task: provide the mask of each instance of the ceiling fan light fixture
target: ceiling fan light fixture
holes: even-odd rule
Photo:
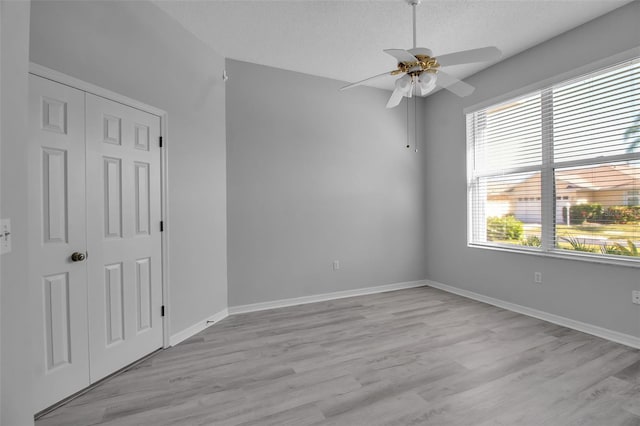
[[[422,72],[417,79],[417,85],[420,91],[421,96],[425,96],[435,88],[437,78],[435,73],[427,72]]]
[[[404,96],[408,98],[412,98],[415,86],[415,81],[412,79],[409,89],[404,95]]]
[[[395,88],[392,94],[387,103],[386,108],[392,108],[398,105],[401,101],[403,97],[410,97],[413,90],[413,86],[414,84],[412,75],[406,74],[396,80],[394,84]]]
[[[406,74],[400,78],[397,79],[395,83],[395,88],[401,93],[405,96],[406,96],[410,93],[412,85],[412,77],[408,74]]]

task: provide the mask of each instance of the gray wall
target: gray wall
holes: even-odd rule
[[[26,277],[27,273],[27,169],[26,165],[27,151],[25,142],[27,138],[28,84],[29,2],[11,2],[1,1],[0,6],[0,36],[1,44],[0,48],[1,134],[0,142],[1,158],[0,170],[1,218],[11,218],[12,226],[13,252],[2,255],[1,259],[0,324],[1,343],[0,388],[1,399],[0,408],[0,424],[10,426],[25,426],[33,423],[33,414],[31,404],[31,376],[32,370],[29,329],[31,316],[25,307],[29,305],[29,295]]]
[[[173,335],[227,307],[226,237],[225,89],[221,80],[224,60],[150,2],[78,2],[38,1],[32,3],[30,59],[37,63],[162,109],[168,112],[169,192],[169,214],[167,223],[170,236],[170,330]]]
[[[390,92],[362,87],[344,92],[337,91],[342,82],[227,59],[230,78],[227,84],[227,147],[229,287],[229,306],[233,306],[424,279],[424,184],[422,155],[406,148],[407,117],[405,103],[394,110],[384,109]],[[340,260],[340,270],[332,271],[333,260]]]
[[[640,45],[640,2],[637,1],[494,66],[470,78],[469,82],[478,88],[472,97],[462,100],[445,93],[439,93],[428,98],[426,106],[426,194],[429,201],[426,212],[427,224],[426,252],[427,277],[432,280],[478,293],[635,336],[640,336],[640,307],[631,303],[631,290],[640,288],[640,274],[637,268],[556,259],[470,248],[466,247],[466,153],[464,108],[589,64]],[[533,284],[533,271],[542,271],[543,285]]]

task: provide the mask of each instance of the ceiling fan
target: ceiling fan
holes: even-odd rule
[[[413,16],[413,48],[408,50],[400,49],[387,49],[383,51],[398,60],[397,69],[365,79],[361,81],[344,86],[339,90],[346,90],[381,77],[403,75],[395,81],[395,88],[386,106],[388,109],[399,105],[403,97],[411,98],[415,93],[424,96],[434,90],[437,85],[444,88],[461,97],[469,96],[476,88],[441,70],[440,68],[455,65],[492,61],[501,58],[501,51],[495,47],[487,47],[455,52],[434,57],[430,49],[416,47],[416,6],[420,4],[421,0],[406,0],[408,4],[412,6]]]

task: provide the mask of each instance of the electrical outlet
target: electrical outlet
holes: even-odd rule
[[[11,252],[12,248],[11,224],[10,219],[0,219],[0,253],[2,254]]]
[[[340,264],[339,260],[334,260],[333,263],[333,270],[339,270],[340,268]]]
[[[537,283],[542,283],[542,273],[540,272],[534,272],[534,282]]]
[[[632,302],[635,304],[639,304],[640,306],[640,290],[634,290],[636,291],[632,291]]]

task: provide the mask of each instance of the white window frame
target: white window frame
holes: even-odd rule
[[[597,263],[614,264],[640,268],[640,259],[631,257],[596,254],[558,249],[555,246],[555,215],[556,211],[554,170],[575,167],[597,165],[605,163],[640,160],[640,152],[568,161],[553,162],[553,127],[542,124],[543,131],[542,138],[542,165],[515,168],[502,171],[506,174],[541,171],[541,217],[541,241],[543,245],[539,248],[526,246],[508,245],[474,241],[474,233],[486,235],[486,220],[482,223],[472,213],[473,208],[484,208],[484,204],[478,202],[483,194],[480,190],[476,190],[474,181],[478,174],[474,175],[474,143],[468,143],[476,138],[474,133],[477,128],[473,123],[472,114],[481,110],[507,102],[533,96],[537,91],[541,93],[543,109],[553,107],[550,95],[554,86],[576,80],[605,69],[628,61],[640,59],[640,46],[627,51],[545,80],[465,108],[464,113],[466,117],[467,131],[467,247],[521,253],[575,260],[583,260]],[[542,118],[549,116],[542,113]]]

